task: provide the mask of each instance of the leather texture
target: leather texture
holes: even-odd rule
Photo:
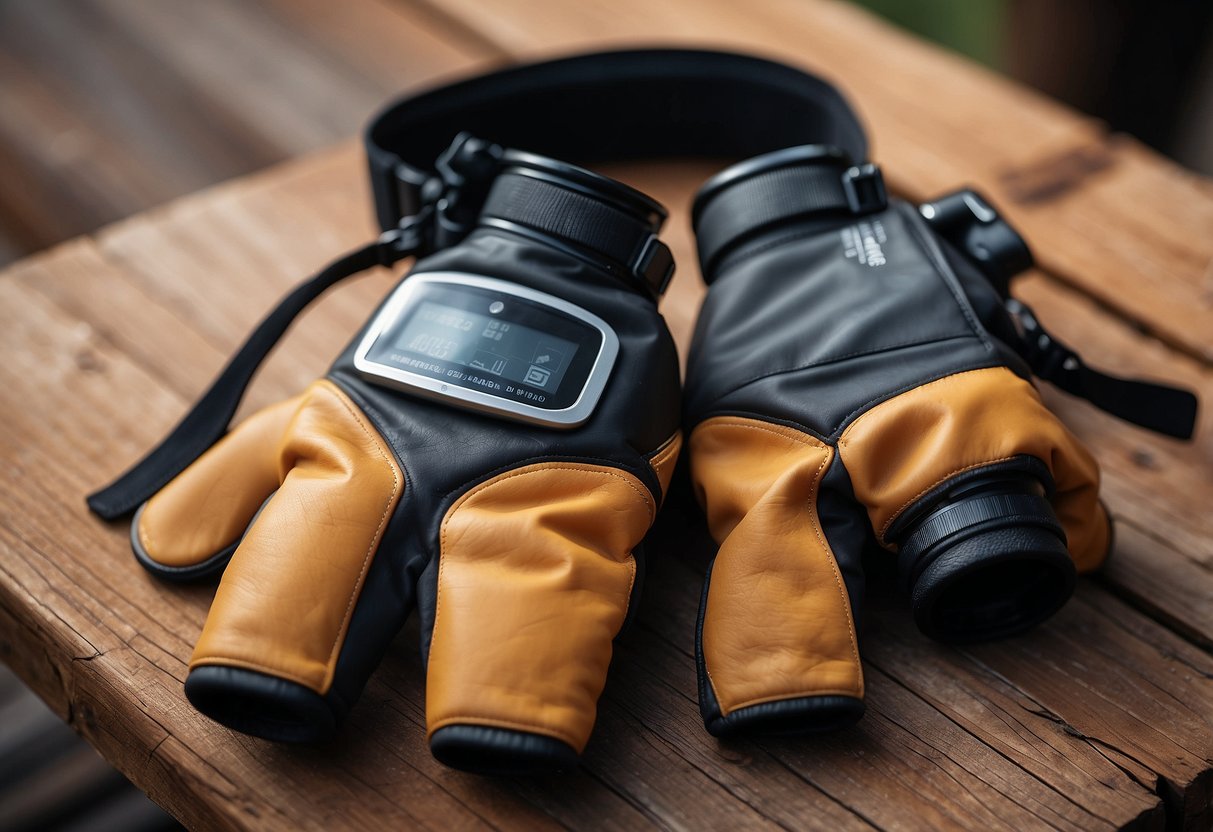
[[[295,409],[285,419],[281,404],[246,422],[151,500],[141,514],[140,534],[148,554],[155,559],[158,538],[206,539],[208,528],[230,523],[227,512],[236,507],[247,518],[273,492],[273,499],[248,530],[227,567],[190,663],[191,670],[206,665],[241,667],[291,681],[322,694],[328,691],[350,615],[387,523],[404,488],[403,476],[387,445],[352,403],[331,382],[319,381],[291,404]],[[268,427],[283,429],[277,437],[262,435]],[[208,558],[211,552],[195,548],[195,558]],[[170,517],[161,517],[161,510],[181,509]],[[196,500],[193,513],[186,511],[191,497]],[[157,538],[149,541],[149,529],[157,530]],[[232,484],[247,477],[248,485]]]
[[[841,727],[862,715],[863,686],[858,634],[864,590],[861,554],[897,552],[898,535],[965,488],[1019,488],[1046,495],[1065,531],[1071,559],[1081,571],[1098,567],[1109,549],[1108,519],[1098,500],[1099,472],[1093,458],[1040,400],[1027,366],[1010,345],[1014,326],[994,289],[970,263],[940,240],[912,207],[894,199],[886,210],[859,218],[823,212],[762,232],[728,254],[708,276],[709,288],[697,325],[687,369],[685,416],[693,484],[719,550],[707,576],[696,637],[701,709],[707,729],[716,734],[775,732],[793,734]],[[972,541],[936,546],[914,597],[916,618],[933,637],[1010,635],[1048,616],[1068,597],[1073,583],[1039,551],[1016,553],[1037,538],[1016,532],[1012,518],[972,531]],[[998,613],[1045,584],[1033,564],[1049,568],[1050,599],[1019,616]],[[999,586],[1001,574],[1015,577],[1015,586]]]
[[[701,642],[709,683],[722,714],[770,701],[833,694],[862,698],[863,682],[856,634],[843,577],[823,533],[815,507],[820,484],[835,452],[830,446],[800,431],[752,419],[718,416],[697,426],[690,441],[693,487],[706,512],[713,537],[720,542],[707,595]],[[755,610],[779,611],[779,627]]]
[[[1044,463],[1055,489],[1051,501],[1066,534],[1068,549],[1080,573],[1099,567],[1108,551],[1108,519],[1099,499],[1099,469],[1093,457],[1071,432],[1046,408],[1034,387],[1003,368],[986,368],[953,375],[918,387],[870,409],[850,424],[838,441],[839,452],[850,474],[856,498],[864,505],[880,543],[894,549],[885,534],[902,513],[933,489],[963,473],[1028,455]]]
[[[449,509],[442,525],[437,597],[427,676],[427,726],[430,734],[449,725],[486,725],[554,736],[581,752],[588,738],[611,654],[611,644],[625,618],[637,569],[632,554],[656,516],[655,496],[635,477],[610,467],[569,463],[540,463],[505,472],[469,490]]]
[[[251,416],[143,506],[132,539],[141,561],[163,577],[192,577],[191,568],[220,569],[235,543],[193,659],[187,689],[206,713],[239,730],[275,739],[313,741],[335,731],[411,610],[417,610],[427,674],[429,735],[454,765],[478,769],[474,740],[484,739],[484,768],[508,767],[508,749],[518,749],[518,767],[563,766],[586,745],[616,635],[632,605],[640,546],[667,488],[681,447],[679,369],[673,342],[655,306],[596,263],[500,229],[484,229],[415,265],[412,273],[449,270],[491,276],[561,297],[605,319],[620,339],[617,362],[594,414],[578,429],[559,431],[502,420],[415,397],[365,381],[352,364],[357,334],[324,378],[299,397]]]
[[[282,480],[281,452],[289,423],[296,415],[303,400],[303,395],[278,403],[255,414],[226,436],[199,458],[189,470],[176,478],[147,502],[134,526],[142,552],[158,567],[169,570],[195,567],[240,539],[266,498],[278,488]]]

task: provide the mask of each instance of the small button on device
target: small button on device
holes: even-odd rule
[[[499,301],[495,301],[490,304],[489,309],[490,314],[498,314],[502,312],[505,307],[503,302]]]

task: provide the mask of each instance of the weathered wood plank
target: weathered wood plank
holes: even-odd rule
[[[651,41],[658,32],[663,42],[737,48],[775,57],[834,78],[850,96],[869,126],[876,153],[891,184],[914,199],[926,199],[969,182],[983,190],[1031,240],[1042,266],[1188,353],[1213,362],[1213,298],[1208,287],[1213,260],[1213,185],[1124,138],[1109,139],[1097,123],[960,57],[912,37],[852,4],[827,0],[779,0],[741,4],[726,0],[702,0],[691,7],[634,0],[591,0],[552,8],[545,0],[508,0],[486,6],[473,0],[400,0],[418,8],[439,8],[519,58]]]
[[[1075,600],[1048,624],[1027,635],[999,643],[959,649],[934,644],[906,625],[905,602],[897,597],[889,569],[872,568],[862,647],[869,689],[867,715],[852,735],[817,739],[804,748],[802,741],[765,740],[762,747],[810,766],[805,774],[881,826],[927,828],[937,815],[941,824],[968,826],[987,820],[965,814],[963,799],[927,800],[919,815],[917,795],[932,795],[931,788],[893,766],[893,777],[907,785],[909,794],[890,793],[889,771],[881,780],[887,802],[876,806],[839,790],[848,783],[844,762],[820,750],[850,751],[876,766],[879,753],[909,744],[902,754],[914,754],[912,742],[881,726],[868,735],[869,722],[902,726],[929,743],[928,759],[950,761],[1010,794],[1052,826],[1092,828],[1107,822],[1117,827],[1132,818],[1144,828],[1161,828],[1164,807],[1154,798],[1163,795],[1169,820],[1199,828],[1208,811],[1209,763],[1213,729],[1213,658],[1154,623],[1134,614],[1090,581],[1084,581]],[[641,620],[663,639],[683,632],[684,671],[667,677],[694,699],[689,637],[698,597],[696,576],[703,572],[705,542],[687,543],[686,523],[668,518],[663,529],[681,562],[656,574],[661,604],[647,606]],[[1026,786],[1000,768],[1006,764],[1036,779]],[[925,701],[936,713],[925,716],[919,706]],[[900,817],[896,809],[909,807],[911,818]],[[870,784],[858,776],[855,791]]]
[[[19,0],[0,5],[0,165],[7,173],[0,181],[0,225],[13,246],[29,252],[203,187],[355,134],[385,97],[498,55],[494,48],[439,17],[378,0],[332,4],[317,1],[248,3],[228,0],[202,4],[147,3],[136,0],[94,0],[66,5]]]

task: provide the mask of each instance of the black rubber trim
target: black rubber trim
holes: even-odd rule
[[[141,518],[146,502],[138,508],[133,518],[130,529],[130,541],[135,558],[146,570],[162,580],[179,583],[191,583],[205,580],[222,573],[239,545],[238,541],[221,550],[210,558],[190,566],[182,567],[167,566],[153,559],[143,547],[138,534]]]
[[[191,670],[184,684],[186,696],[197,710],[217,722],[236,731],[273,741],[293,743],[317,743],[331,738],[344,714],[337,702],[297,683],[248,669],[208,664]]]
[[[861,718],[866,710],[864,702],[861,698],[839,695],[821,695],[787,699],[759,704],[739,709],[724,717],[718,716],[704,723],[709,733],[717,737],[767,735],[794,736],[830,732],[851,726]]]
[[[545,775],[571,770],[577,766],[579,756],[577,751],[567,743],[546,735],[488,726],[458,724],[443,727],[434,732],[430,739],[430,751],[438,761],[452,768],[475,773],[491,775]]]

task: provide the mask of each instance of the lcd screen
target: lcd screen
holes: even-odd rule
[[[437,359],[550,392],[557,390],[579,346],[574,342],[510,321],[427,300],[418,305],[394,341],[393,348],[422,358]]]

